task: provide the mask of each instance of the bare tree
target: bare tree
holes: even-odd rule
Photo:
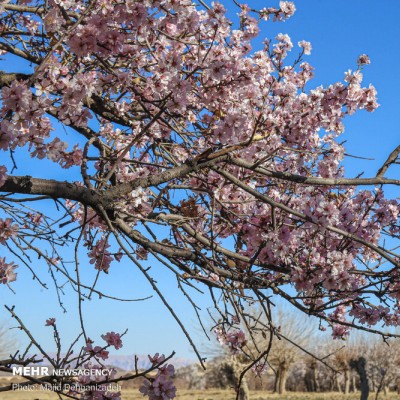
[[[277,334],[273,340],[269,361],[275,375],[274,392],[281,394],[285,393],[286,389],[286,383],[290,369],[295,362],[306,355],[301,349],[307,349],[318,336],[316,322],[310,319],[289,309],[279,308],[274,316],[274,322],[277,327]]]
[[[266,355],[257,360],[256,368],[252,371],[261,376],[263,371],[269,369],[274,373],[274,392],[281,394],[285,393],[286,389],[286,384],[290,370],[294,363],[306,354],[307,348],[317,336],[316,322],[301,314],[297,314],[295,310],[280,305],[271,312],[270,319],[266,319],[260,309],[255,308],[244,311],[244,313],[249,319],[251,323],[247,325],[243,322],[242,329],[250,339],[241,347],[241,352],[230,355],[226,358],[231,366],[231,369],[236,377],[240,376],[241,372],[240,363],[243,367],[250,362],[255,360],[260,353]],[[244,382],[244,376],[241,381]]]
[[[8,324],[4,324],[4,325],[0,327],[0,360],[2,360],[13,355],[19,344],[15,334],[13,335],[10,330],[8,326]]]
[[[384,342],[378,338],[371,338],[369,348],[367,354],[368,363],[367,366],[367,372],[371,383],[372,389],[376,394],[376,400],[382,391],[386,394],[389,392],[390,388],[395,388],[397,379],[400,378],[400,343],[396,340]]]

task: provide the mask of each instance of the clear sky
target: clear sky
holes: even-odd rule
[[[254,42],[254,48],[258,49],[263,38],[273,38],[280,32],[289,34],[294,44],[301,40],[311,41],[313,54],[305,59],[315,67],[315,78],[309,84],[309,89],[322,84],[326,85],[343,79],[345,71],[356,68],[358,54],[365,53],[371,57],[371,64],[364,69],[364,84],[372,83],[377,88],[380,107],[375,113],[360,112],[345,121],[346,131],[342,138],[347,141],[347,150],[349,154],[375,159],[371,162],[347,157],[345,164],[349,177],[365,170],[365,177],[374,174],[390,152],[399,144],[400,102],[400,76],[399,72],[400,56],[398,43],[400,36],[400,0],[375,1],[369,0],[297,0],[297,13],[285,23],[263,23],[260,38]],[[156,297],[152,299],[137,303],[117,303],[106,300],[86,302],[84,310],[90,337],[97,340],[101,334],[111,330],[119,332],[129,329],[120,353],[124,354],[177,351],[177,357],[193,357],[189,344],[177,325]],[[25,269],[20,267],[17,281],[12,286],[16,294],[11,293],[5,286],[0,287],[0,304],[14,305],[34,334],[48,344],[48,348],[52,349],[50,329],[43,326],[46,318],[55,316],[66,340],[70,340],[79,330],[76,306],[76,297],[70,290],[64,300],[69,310],[67,314],[62,314],[53,291],[40,289]],[[150,286],[126,260],[113,266],[109,276],[102,277],[98,286],[113,295],[130,298],[154,295]],[[178,292],[176,282],[155,263],[152,268],[159,284],[190,332],[201,342],[194,314],[188,304]],[[18,174],[40,172],[43,163],[25,162],[21,157]],[[261,8],[276,5],[276,1],[250,1],[249,6]],[[234,17],[237,10],[232,1],[225,0],[221,1]],[[197,296],[205,314],[208,303]],[[47,269],[43,264],[37,264],[44,277]],[[389,190],[391,196],[399,196],[393,188]],[[399,170],[392,169],[392,176],[398,175]],[[62,181],[67,176],[57,175]],[[36,267],[36,261],[32,259],[32,266]],[[24,338],[16,334],[22,343]]]

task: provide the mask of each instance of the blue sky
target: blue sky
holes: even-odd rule
[[[400,36],[400,2],[396,0],[386,0],[382,2],[367,0],[300,0],[296,2],[297,13],[285,23],[263,23],[260,38],[254,42],[254,50],[258,49],[264,37],[273,38],[280,32],[289,34],[294,44],[301,40],[311,41],[313,47],[312,54],[305,59],[315,67],[315,78],[309,84],[309,89],[322,84],[326,85],[343,79],[345,71],[356,68],[358,54],[365,53],[371,57],[371,64],[364,69],[364,84],[372,83],[377,88],[380,107],[375,113],[360,112],[345,121],[346,131],[342,138],[347,141],[347,152],[354,155],[374,158],[370,161],[347,158],[345,164],[349,177],[365,170],[365,177],[374,174],[392,149],[398,145],[400,120],[399,103],[400,84],[398,40]],[[86,302],[84,309],[90,338],[97,340],[101,334],[111,330],[119,332],[129,329],[120,353],[124,354],[177,351],[179,357],[194,357],[189,344],[177,325],[155,295],[154,298],[141,303],[116,303],[106,300]],[[65,300],[69,310],[66,315],[61,313],[53,290],[46,291],[39,288],[25,269],[20,267],[18,281],[13,284],[16,296],[4,286],[0,288],[0,304],[14,305],[34,334],[52,349],[50,328],[44,328],[44,319],[55,316],[66,341],[70,340],[79,330],[76,306],[76,297],[70,291]],[[131,264],[125,261],[113,266],[109,276],[103,276],[98,286],[113,295],[130,298],[154,295],[149,285]],[[188,328],[201,345],[202,340],[199,335],[194,313],[177,289],[176,281],[157,264],[153,264],[152,268],[159,284]],[[18,174],[40,171],[43,163],[25,162],[20,156]],[[250,1],[249,5],[253,7],[276,5],[276,1]],[[221,1],[233,17],[237,11],[232,1]],[[204,316],[209,303],[200,296],[195,295],[203,307]],[[37,268],[45,275],[47,267],[38,263]],[[392,187],[388,191],[391,196],[399,196]],[[392,176],[398,175],[398,170],[392,168]],[[67,175],[57,175],[62,181]],[[18,334],[20,342],[24,341],[23,336]]]

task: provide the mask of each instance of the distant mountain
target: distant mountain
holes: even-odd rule
[[[110,355],[107,360],[107,364],[126,371],[131,371],[135,369],[135,355]],[[188,359],[175,357],[169,361],[177,368],[187,366],[195,363],[196,361]],[[138,355],[137,368],[140,370],[150,368],[151,364],[147,355]]]

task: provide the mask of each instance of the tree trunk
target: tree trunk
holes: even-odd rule
[[[319,384],[317,371],[316,367],[313,363],[307,370],[304,380],[305,385],[308,392],[319,392]]]
[[[330,392],[334,392],[335,390],[336,380],[336,376],[335,374],[331,374],[330,378],[329,379],[329,390]]]
[[[366,372],[365,365],[366,367],[366,361],[364,357],[360,357],[360,358],[352,360],[351,360],[350,364],[351,368],[355,369],[358,374],[360,378],[360,385],[361,393],[360,400],[368,400],[369,390],[369,385],[368,378]]]
[[[275,374],[274,386],[273,393],[277,393],[278,391],[279,382],[280,376],[280,371],[278,367]]]
[[[390,391],[389,387],[386,383],[383,388],[384,394],[385,396],[389,394],[390,392]]]
[[[379,400],[378,399],[379,394],[383,388],[385,396],[387,393],[387,386],[385,380],[386,374],[386,370],[384,370],[382,375],[381,380],[378,386],[378,388],[376,392],[375,400]]]
[[[317,368],[313,368],[312,371],[312,378],[314,390],[315,392],[319,392],[320,391],[320,387],[319,383],[318,376]]]
[[[246,378],[244,378],[239,389],[239,395],[238,400],[249,400],[250,397],[249,392],[248,384],[247,383]]]
[[[354,393],[357,392],[356,379],[356,377],[353,373],[352,380],[352,390]]]
[[[244,376],[241,382],[240,387],[238,387],[239,383],[240,376],[243,368],[242,366],[235,356],[234,355],[232,361],[233,371],[234,381],[233,383],[238,393],[238,400],[249,400],[250,397],[249,390],[247,382],[246,377]]]
[[[341,376],[338,373],[336,376],[336,386],[339,393],[342,393],[342,389],[340,379]]]
[[[285,366],[284,366],[280,368],[279,378],[278,385],[278,393],[280,394],[284,394],[286,391],[287,371],[288,372]]]
[[[349,394],[350,390],[350,372],[347,368],[345,371],[344,369],[344,393],[345,395]]]
[[[313,386],[311,374],[311,370],[307,370],[304,377],[304,382],[307,392],[313,392]]]

